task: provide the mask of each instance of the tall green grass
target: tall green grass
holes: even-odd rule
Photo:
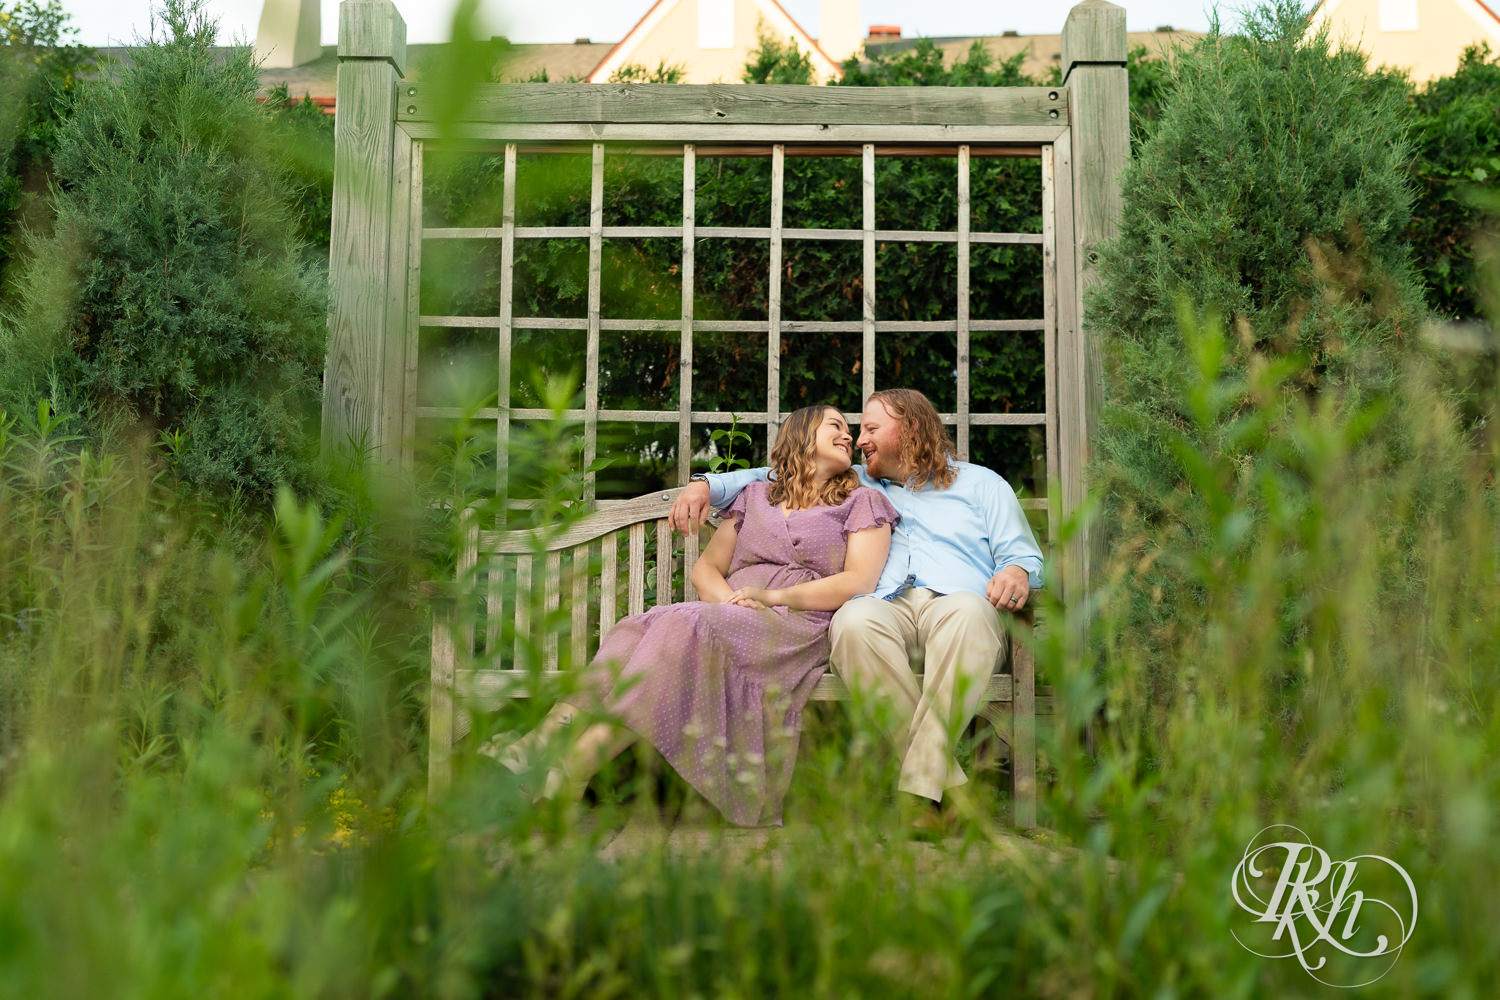
[[[1175,636],[1170,698],[1149,695],[1147,645],[1117,628],[1111,591],[1101,593],[1094,646],[1069,649],[1071,629],[1052,628],[1039,651],[1061,714],[1043,733],[1045,831],[1030,840],[1009,833],[982,759],[959,838],[939,847],[908,842],[897,821],[888,756],[836,712],[811,719],[784,831],[754,838],[722,829],[645,754],[596,780],[588,804],[531,804],[510,775],[464,753],[453,793],[432,805],[424,797],[425,618],[408,582],[446,575],[441,551],[413,558],[421,518],[368,490],[339,518],[283,496],[272,519],[222,526],[223,512],[183,496],[161,476],[151,449],[105,458],[81,449],[49,410],[3,422],[0,665],[4,750],[0,772],[0,992],[7,995],[526,996],[1313,996],[1324,990],[1291,961],[1256,958],[1233,939],[1254,929],[1230,899],[1229,877],[1251,837],[1270,823],[1294,823],[1335,857],[1384,854],[1411,872],[1422,907],[1415,937],[1369,996],[1485,996],[1496,971],[1495,823],[1497,549],[1494,441],[1460,438],[1439,390],[1414,371],[1399,396],[1371,411],[1324,406],[1279,393],[1269,369],[1229,391],[1214,360],[1220,331],[1207,323],[1187,329],[1198,356],[1193,419],[1222,421],[1217,401],[1248,395],[1288,419],[1273,462],[1249,473],[1205,463],[1192,482],[1216,518],[1212,546],[1168,555],[1194,566],[1205,626]],[[605,847],[624,825],[683,810],[704,848],[673,852],[648,836],[632,851]],[[1424,448],[1371,480],[1361,436],[1377,420],[1404,419]],[[1462,457],[1464,487],[1434,503],[1426,470],[1441,451]],[[1414,552],[1421,587],[1395,602],[1382,582],[1399,552]],[[1134,572],[1135,548],[1115,546],[1105,583]],[[480,728],[526,723],[546,706],[521,706]],[[1253,511],[1260,541],[1247,553],[1239,537]],[[1281,626],[1292,603],[1306,631],[1287,636]]]

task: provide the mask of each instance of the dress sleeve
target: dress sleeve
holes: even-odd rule
[[[742,531],[747,508],[747,504],[753,494],[763,492],[765,488],[762,483],[753,482],[739,491],[729,506],[720,513],[722,517],[728,519],[732,518],[736,531]]]
[[[851,496],[842,531],[846,534],[887,524],[893,526],[899,522],[900,516],[888,499],[877,490],[862,487],[856,490]]]

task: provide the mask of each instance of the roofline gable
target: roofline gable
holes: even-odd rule
[[[625,36],[586,77],[586,83],[603,83],[624,65],[648,36],[678,4],[681,0],[657,0],[654,4]],[[839,65],[829,57],[799,23],[775,0],[753,0],[759,10],[779,32],[793,36],[806,46],[820,76],[837,78],[843,75]]]
[[[1451,0],[1452,3],[1470,16],[1500,41],[1500,14],[1480,0]],[[1343,0],[1319,0],[1309,12],[1310,23],[1326,22],[1341,4]]]

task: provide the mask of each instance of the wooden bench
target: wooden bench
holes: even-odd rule
[[[585,666],[598,647],[598,638],[622,616],[643,613],[650,605],[697,599],[690,572],[699,554],[699,536],[673,534],[666,518],[680,488],[652,493],[601,509],[558,531],[482,531],[471,509],[461,515],[462,536],[452,599],[438,602],[432,628],[429,791],[437,794],[451,779],[453,744],[467,732],[470,707],[494,711],[509,698],[526,697],[562,676],[565,666]],[[1010,673],[996,673],[989,681],[980,715],[993,725],[1010,749],[1014,822],[1023,829],[1036,825],[1035,683],[1032,618],[1007,615],[1012,652]],[[814,688],[813,701],[846,700],[849,692],[830,670]]]

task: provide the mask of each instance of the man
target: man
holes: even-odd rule
[[[1041,586],[1042,555],[1013,491],[1001,477],[986,468],[956,461],[956,451],[932,403],[916,389],[889,389],[873,393],[862,412],[858,442],[866,463],[856,469],[863,484],[883,491],[901,514],[876,592],[848,601],[831,623],[831,666],[852,691],[884,708],[890,737],[902,757],[899,790],[939,804],[945,791],[968,780],[952,755],[955,739],[976,713],[1004,642],[997,611],[1015,613],[1026,606],[1032,591]],[[710,507],[724,507],[750,482],[765,477],[762,469],[699,477],[681,493],[669,516],[674,529],[685,532],[702,525]],[[910,663],[913,654],[922,653],[923,683],[919,685]]]

